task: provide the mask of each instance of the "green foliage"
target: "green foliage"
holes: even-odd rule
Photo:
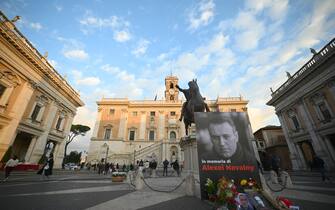
[[[10,146],[7,150],[1,161],[1,162],[5,163],[9,160],[12,155],[12,146]]]
[[[73,163],[78,164],[80,163],[81,153],[82,152],[78,153],[77,151],[71,151],[70,154],[65,157],[65,162],[63,163]]]

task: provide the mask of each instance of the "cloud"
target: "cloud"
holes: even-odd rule
[[[109,27],[115,29],[122,28],[126,28],[130,26],[130,24],[129,22],[124,20],[123,18],[115,16],[112,16],[108,18],[103,18],[95,17],[89,14],[84,18],[79,21],[81,25],[100,28],[107,27]]]
[[[33,23],[33,22],[29,24],[30,28],[31,28],[37,31],[41,30],[43,28],[41,24],[39,23]]]
[[[63,9],[64,8],[60,5],[55,5],[56,10],[59,12],[61,12]]]
[[[79,85],[94,86],[98,85],[99,83],[100,85],[100,79],[97,77],[87,77],[85,78],[79,79],[75,82]]]
[[[268,16],[273,20],[280,20],[284,19],[287,13],[288,9],[288,0],[247,0],[246,3],[246,8],[251,10],[256,13],[260,13],[265,10]]]
[[[211,0],[202,0],[202,1],[198,3],[196,7],[191,10],[188,15],[189,29],[191,30],[195,30],[199,28],[201,26],[205,26],[209,24],[213,19],[214,17],[214,13],[215,5],[213,1]]]
[[[129,32],[127,31],[115,31],[114,34],[113,38],[115,38],[113,39],[119,42],[125,42],[131,39],[131,36]]]
[[[67,51],[63,52],[63,53],[66,58],[73,59],[84,60],[88,58],[89,57],[87,53],[83,50],[71,50]]]
[[[243,11],[239,13],[237,17],[234,21],[233,27],[237,30],[237,34],[235,38],[237,47],[241,50],[245,51],[257,48],[260,40],[264,35],[265,33],[265,26],[263,22],[262,21],[258,21],[254,15],[252,13]]]
[[[136,48],[132,51],[132,55],[133,54],[137,57],[144,55],[146,52],[150,43],[148,40],[143,39],[139,41]]]
[[[105,28],[109,28],[112,30],[113,34],[113,39],[116,41],[121,42],[125,42],[130,40],[132,36],[130,32],[130,22],[125,20],[121,17],[115,16],[111,16],[107,18],[102,18],[93,16],[90,12],[86,12],[85,17],[80,20],[79,21],[79,22],[83,28],[82,27],[82,32],[85,34],[89,34],[90,32],[96,28],[101,29]]]

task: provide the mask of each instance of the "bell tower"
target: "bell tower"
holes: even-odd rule
[[[174,101],[178,101],[178,96],[179,92],[176,86],[178,83],[178,78],[175,76],[174,76],[170,75],[172,76],[167,76],[165,79],[165,100],[173,102]]]

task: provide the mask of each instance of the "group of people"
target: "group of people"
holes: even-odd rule
[[[171,162],[170,166],[171,164],[171,166],[174,170],[175,172],[176,170],[177,175],[180,176],[180,164],[179,166],[178,160],[174,160],[176,161]],[[164,176],[168,176],[168,172],[167,174],[168,170],[169,162],[166,158],[163,162],[163,176],[166,175]]]
[[[43,177],[49,178],[50,175],[52,175],[53,166],[54,164],[53,153],[50,153],[47,157],[47,159],[43,166],[38,170],[37,174],[42,175],[43,179],[45,178]],[[5,173],[5,177],[3,181],[7,181],[10,175],[10,174],[19,163],[18,157],[15,155],[9,159],[6,163],[4,167]]]
[[[127,164],[129,165],[124,164],[121,166],[120,164],[116,163],[117,164],[107,162],[106,164],[103,158],[99,163],[95,164],[86,163],[87,170],[91,170],[99,172],[97,173],[99,174],[106,175],[113,172],[120,172],[118,171],[126,172],[130,170],[133,170],[134,168],[133,164]]]

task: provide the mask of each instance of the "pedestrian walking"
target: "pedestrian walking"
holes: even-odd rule
[[[5,170],[5,177],[3,181],[7,181],[9,177],[12,170],[17,166],[19,162],[17,156],[14,155],[14,156],[7,161],[4,168]]]
[[[54,163],[53,154],[54,153],[50,153],[49,158],[48,156],[47,161],[44,165],[37,173],[38,174],[43,175],[43,178],[45,175],[48,179],[51,174],[52,176],[52,171]]]
[[[172,164],[171,162],[171,164],[173,168],[177,173],[178,176],[180,176],[179,165],[177,158]]]
[[[330,182],[330,178],[326,175],[326,170],[324,166],[324,162],[323,159],[322,159],[319,157],[315,155],[314,154],[313,160],[313,164],[316,169],[320,172],[322,178],[322,182],[323,181],[329,180]]]
[[[163,162],[163,177],[165,173],[166,175],[167,177],[167,170],[169,163],[169,162],[166,158]]]

